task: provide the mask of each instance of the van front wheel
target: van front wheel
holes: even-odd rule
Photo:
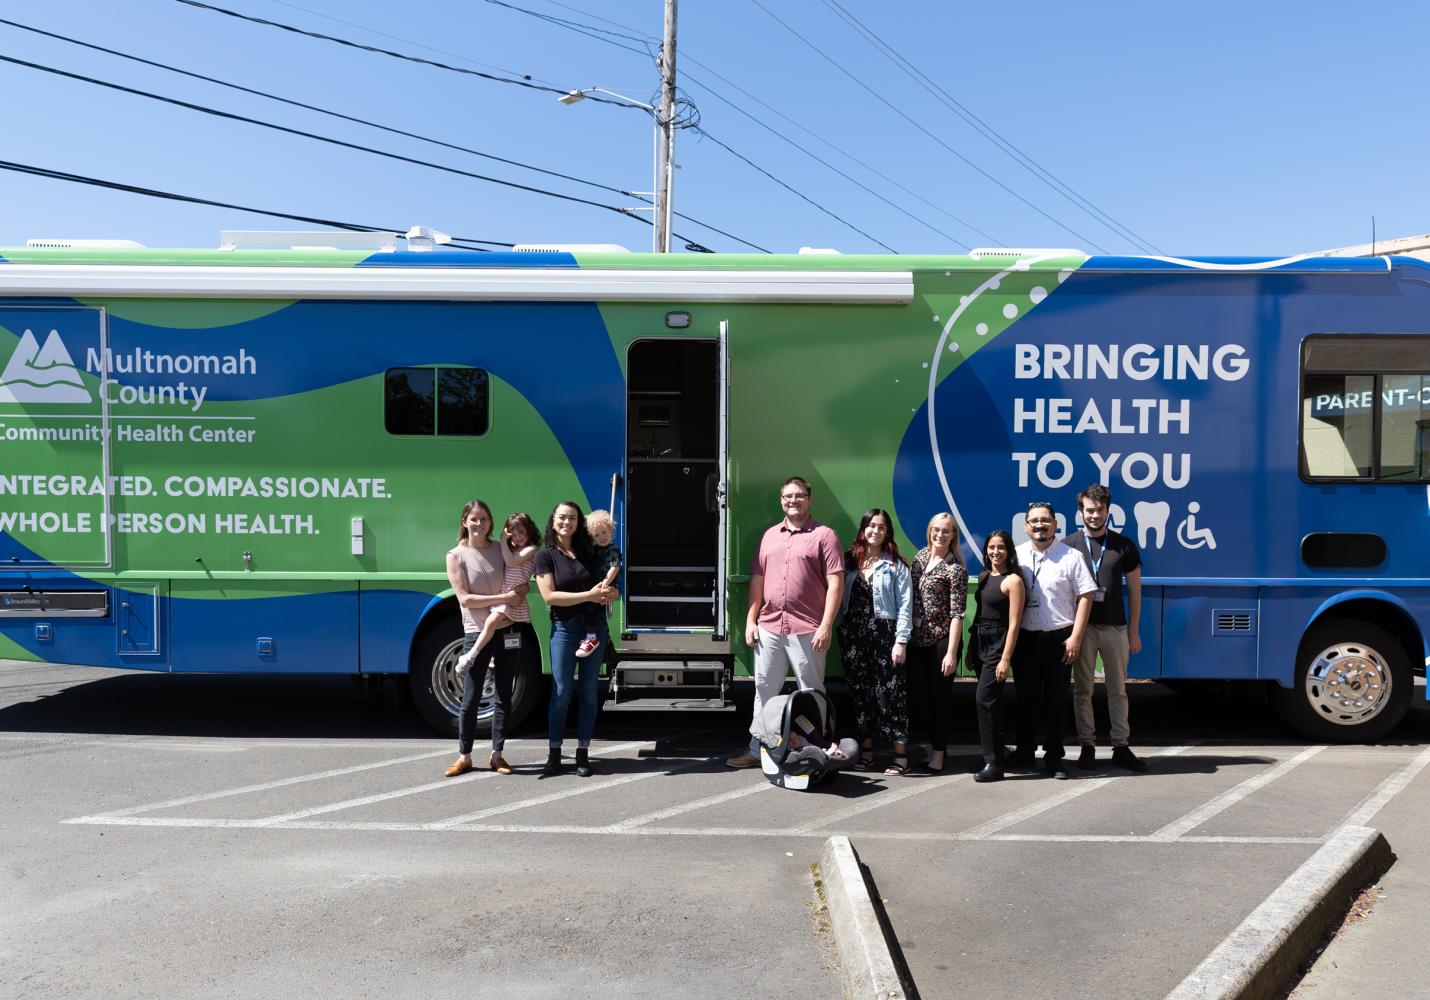
[[[1302,643],[1291,688],[1272,687],[1271,696],[1273,706],[1282,720],[1309,738],[1331,742],[1357,742],[1381,739],[1400,722],[1407,710],[1413,687],[1409,658],[1397,640],[1380,626],[1357,619],[1343,618],[1321,623],[1308,632]]]

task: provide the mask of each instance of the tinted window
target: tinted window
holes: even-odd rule
[[[479,436],[487,432],[489,421],[488,373],[480,369],[448,367],[392,368],[386,372],[384,392],[384,418],[387,431],[395,435]]]
[[[1303,452],[1307,474],[1314,478],[1369,477],[1373,474],[1373,437],[1375,380],[1373,376],[1307,375],[1303,382],[1302,418],[1303,422]]]
[[[434,433],[435,427],[433,399],[436,370],[429,368],[390,369],[386,374],[385,391],[385,426],[389,433],[399,435],[429,435]]]
[[[437,426],[439,435],[479,436],[486,432],[488,420],[488,382],[486,372],[478,369],[462,368],[444,368],[439,371],[439,401]]]

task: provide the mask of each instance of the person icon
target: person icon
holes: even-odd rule
[[[1188,516],[1178,525],[1176,533],[1179,542],[1187,549],[1196,549],[1204,547],[1212,550],[1216,548],[1215,536],[1211,529],[1198,527],[1196,523],[1196,515],[1200,509],[1200,504],[1196,501],[1191,501],[1188,507]]]

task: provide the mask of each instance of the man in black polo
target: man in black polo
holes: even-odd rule
[[[1129,747],[1128,703],[1125,687],[1129,655],[1140,651],[1141,555],[1135,541],[1107,527],[1112,497],[1107,487],[1096,483],[1080,492],[1077,499],[1085,528],[1063,540],[1081,555],[1097,584],[1088,625],[1084,633],[1074,673],[1074,715],[1081,749],[1077,765],[1081,770],[1096,770],[1096,739],[1093,697],[1096,663],[1101,656],[1113,749],[1111,763],[1133,771],[1145,771],[1148,767]],[[1125,613],[1123,602],[1123,581],[1125,577],[1128,601]]]

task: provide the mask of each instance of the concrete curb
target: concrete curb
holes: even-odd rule
[[[886,936],[883,924],[861,864],[848,838],[844,836],[832,836],[826,842],[821,860],[821,870],[832,930],[841,964],[846,998],[850,1000],[907,1000],[908,996]]]
[[[1394,859],[1388,843],[1376,829],[1345,825],[1276,889],[1169,995],[1166,1000],[1260,1000],[1281,995],[1323,936],[1340,917],[1356,893]]]

